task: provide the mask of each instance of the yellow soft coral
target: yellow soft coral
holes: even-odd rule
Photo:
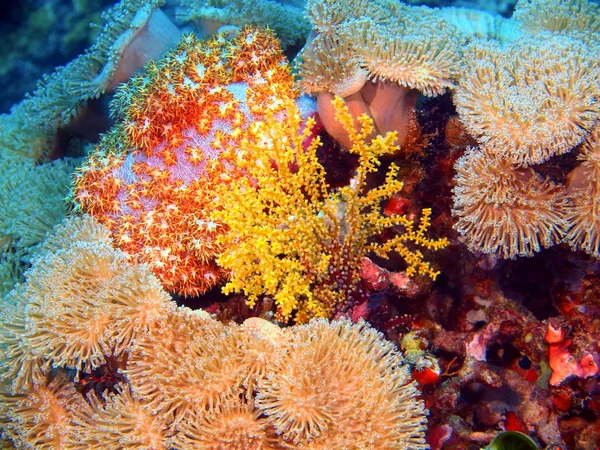
[[[430,210],[425,210],[418,226],[405,216],[384,217],[379,210],[381,202],[400,190],[403,184],[396,179],[398,168],[392,164],[383,185],[370,190],[366,189],[367,174],[377,170],[380,156],[397,150],[394,144],[396,137],[394,132],[370,140],[373,127],[372,120],[365,115],[359,117],[360,131],[355,131],[353,118],[341,98],[337,97],[333,102],[337,118],[348,132],[352,145],[351,151],[359,156],[359,167],[349,185],[331,193],[325,180],[325,171],[317,159],[316,153],[320,140],[315,138],[306,146],[314,124],[310,118],[303,128],[299,111],[292,101],[288,101],[285,118],[268,115],[263,122],[254,123],[241,148],[229,155],[246,175],[232,186],[220,189],[217,194],[223,207],[213,218],[224,223],[231,230],[220,238],[227,250],[217,262],[230,272],[230,280],[224,288],[224,292],[244,292],[253,306],[260,295],[272,296],[278,308],[278,317],[286,322],[296,310],[295,321],[304,323],[312,317],[329,317],[340,310],[343,303],[362,296],[359,274],[361,258],[372,251],[385,259],[391,251],[400,254],[406,262],[408,275],[422,274],[435,279],[438,273],[423,258],[423,254],[415,248],[438,249],[447,245],[447,239],[433,240],[425,236],[429,224]],[[371,238],[392,227],[400,229],[393,238],[383,243],[371,242]]]

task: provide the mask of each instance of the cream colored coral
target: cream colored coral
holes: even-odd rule
[[[475,38],[486,39],[494,39],[502,42],[513,41],[521,36],[522,31],[515,21],[502,16],[481,10],[461,7],[444,7],[439,10],[440,16],[456,27],[458,32],[469,39]]]
[[[4,377],[12,378],[16,390],[29,389],[54,367],[64,367],[88,372],[106,362],[108,358],[120,356],[140,334],[145,333],[175,308],[169,295],[164,292],[156,279],[145,266],[133,264],[123,252],[113,249],[109,240],[101,240],[108,235],[103,226],[94,223],[89,216],[71,218],[56,230],[56,235],[50,238],[49,249],[55,246],[57,242],[65,242],[64,248],[39,253],[34,262],[34,266],[27,273],[27,283],[20,285],[9,295],[13,300],[9,309],[3,313],[0,329],[0,338],[9,349]],[[83,240],[68,241],[69,236],[84,238],[86,229],[91,231],[89,241]]]
[[[7,412],[8,423],[0,423],[0,430],[13,441],[17,448],[34,449],[71,449],[68,443],[72,440],[76,430],[75,417],[77,413],[86,412],[90,413],[90,408],[83,397],[76,391],[74,386],[64,372],[57,372],[48,384],[36,386],[27,393],[1,398],[2,406]]]
[[[211,410],[221,405],[225,396],[238,394],[241,384],[238,361],[231,335],[226,327],[213,319],[204,317],[186,308],[179,308],[158,326],[136,340],[129,352],[127,367],[123,372],[130,382],[134,396],[138,398],[143,398],[148,410],[163,417],[170,422],[178,422],[187,418],[196,410]]]
[[[366,18],[382,25],[394,23],[397,18],[403,18],[411,8],[401,3],[391,0],[307,0],[306,5],[306,14],[317,32],[328,32],[342,23],[349,22]]]
[[[585,0],[518,0],[512,19],[529,32],[533,34],[544,31],[571,36],[589,43],[596,44],[600,43],[600,8],[596,2]]]
[[[171,447],[177,450],[187,450],[193,448],[239,450],[274,450],[284,448],[279,445],[279,439],[274,429],[260,411],[254,407],[253,401],[239,396],[230,399],[207,413],[201,411],[193,413],[193,418],[182,423],[179,428],[179,432],[170,440]]]
[[[571,203],[567,217],[567,222],[569,227],[564,240],[574,249],[580,249],[596,258],[600,258],[600,128],[597,124],[594,130],[587,138],[578,157],[582,163],[569,174],[567,184],[567,195]]]
[[[223,25],[233,25],[241,27],[247,25],[266,26],[273,30],[277,35],[284,49],[291,45],[302,45],[310,30],[310,25],[304,16],[301,8],[286,2],[282,3],[274,0],[180,0],[176,12],[177,19],[182,22],[194,22],[197,26],[200,34],[209,34],[215,31],[214,26]]]
[[[442,93],[451,86],[460,66],[460,39],[455,28],[437,15],[434,10],[422,7],[409,7],[396,2],[381,0],[374,2],[353,1],[347,4],[338,1],[310,2],[307,6],[308,15],[312,19],[317,35],[314,46],[311,42],[301,55],[299,68],[300,86],[307,92],[330,92],[344,97],[358,91],[360,87],[356,80],[363,79],[365,70],[372,80],[387,80],[418,90],[430,96]]]
[[[360,448],[381,449],[426,448],[423,433],[425,424],[423,403],[415,400],[416,388],[410,382],[409,374],[395,346],[384,340],[381,334],[363,322],[355,324],[345,321],[314,320],[306,325],[285,330],[291,336],[286,355],[259,385],[256,404],[283,438],[301,448],[312,448],[326,443],[331,448],[356,449]]]
[[[581,142],[600,115],[598,69],[591,49],[581,42],[564,36],[545,35],[526,39],[503,46],[493,42],[478,41],[465,50],[466,65],[454,96],[454,101],[461,120],[472,135],[497,155],[521,166],[542,163],[554,155],[564,154]]]
[[[131,394],[129,386],[125,383],[120,383],[115,386],[113,391],[105,390],[100,398],[94,391],[88,394],[86,400],[91,406],[75,412],[74,422],[76,426],[65,447],[69,450],[139,449],[166,450],[171,448],[168,444],[168,439],[173,433],[166,422],[163,416],[151,414],[145,407],[144,399],[134,398]]]
[[[486,146],[482,148],[471,148],[455,164],[456,174],[455,178],[453,215],[457,218],[454,228],[463,235],[466,244],[470,250],[493,254],[503,258],[513,258],[517,256],[530,256],[535,252],[560,242],[565,231],[567,206],[561,187],[542,177],[531,169],[522,169],[509,162],[498,157]]]
[[[342,97],[347,97],[360,91],[368,79],[368,72],[361,67],[361,61],[354,52],[354,43],[349,35],[343,30],[332,31],[319,34],[310,41],[299,54],[296,61],[296,67],[300,78],[298,85],[303,92],[314,93],[329,92]]]
[[[447,88],[454,86],[453,80],[458,70],[460,60],[457,40],[439,33],[440,23],[423,24],[418,29],[411,30],[410,37],[400,34],[391,34],[377,26],[369,26],[364,29],[360,41],[356,43],[356,52],[373,81],[382,80],[388,80],[404,86],[416,89],[425,95],[432,96],[444,93]]]

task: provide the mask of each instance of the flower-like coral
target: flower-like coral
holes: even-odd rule
[[[300,328],[282,329],[257,317],[242,326],[221,324],[205,312],[179,307],[169,300],[159,314],[146,315],[166,293],[159,288],[154,296],[137,295],[135,276],[123,279],[123,273],[148,273],[147,269],[123,258],[118,264],[106,264],[109,231],[86,217],[67,220],[41,250],[25,282],[11,295],[20,299],[1,311],[0,345],[3,350],[0,389],[0,430],[19,448],[58,448],[69,450],[112,448],[238,448],[242,449],[321,448],[327,443],[339,443],[338,448],[424,449],[424,409],[399,352],[377,332],[364,323],[314,321]],[[308,396],[317,403],[310,405],[315,411],[321,409],[337,420],[323,423],[314,442],[306,441],[315,431],[309,422],[292,424],[294,433],[282,429],[280,413],[273,406],[281,386],[293,378],[299,378],[298,405],[304,405]],[[56,260],[87,242],[88,256],[77,261],[81,281]],[[50,301],[72,303],[68,311],[63,304],[58,314],[38,317],[42,287]],[[92,347],[79,337],[95,336],[101,354],[93,362],[73,357]],[[98,326],[77,313],[90,310],[99,312]],[[55,271],[64,271],[71,285],[68,289],[57,275],[46,269],[51,264]],[[31,361],[37,364],[38,377],[24,377],[24,372],[31,372]],[[53,296],[43,284],[57,280],[57,291]],[[81,292],[61,300],[60,296],[68,291]],[[339,392],[317,392],[324,385]],[[122,345],[119,353],[110,346],[116,343]],[[336,398],[346,400],[344,405],[332,400]],[[158,283],[145,281],[152,289]],[[122,254],[113,249],[115,259]],[[115,296],[121,300],[115,308]],[[29,310],[37,310],[35,318]]]
[[[569,228],[564,239],[573,248],[582,250],[596,258],[600,258],[600,129],[597,125],[594,130],[587,138],[582,147],[582,152],[578,158],[583,162],[569,174],[567,184],[567,195],[571,203],[567,218]]]
[[[79,169],[73,195],[78,206],[111,229],[119,247],[149,265],[168,291],[190,296],[204,292],[222,279],[223,273],[213,260],[225,249],[214,238],[223,232],[222,225],[207,217],[210,211],[219,207],[214,191],[215,185],[229,182],[227,165],[208,168],[207,163],[215,159],[225,150],[238,148],[252,121],[260,121],[267,111],[275,113],[281,109],[281,98],[293,98],[292,77],[276,38],[270,31],[246,27],[233,36],[221,33],[204,42],[187,35],[179,45],[158,62],[149,64],[143,73],[118,90],[112,109],[119,122],[104,138],[87,163]]]
[[[325,173],[316,156],[319,140],[314,138],[307,147],[306,140],[311,135],[312,121],[308,121],[302,130],[300,113],[293,102],[288,102],[285,117],[280,120],[273,116],[252,126],[246,142],[235,154],[238,166],[249,176],[239,178],[229,186],[220,188],[218,193],[224,207],[214,213],[215,220],[223,222],[231,231],[218,238],[227,249],[217,260],[230,274],[230,279],[224,288],[226,292],[239,291],[246,294],[252,306],[261,295],[273,296],[278,308],[278,318],[288,321],[296,310],[295,320],[302,323],[313,317],[330,317],[362,296],[360,273],[363,256],[370,252],[387,259],[391,253],[398,253],[405,261],[408,275],[423,275],[435,279],[438,272],[431,268],[419,249],[437,250],[448,244],[446,239],[431,239],[426,236],[431,210],[425,209],[418,225],[404,215],[383,216],[379,204],[403,187],[397,176],[397,167],[392,165],[382,186],[367,190],[367,175],[377,170],[380,156],[394,151],[395,133],[389,133],[366,142],[373,130],[372,121],[364,115],[359,118],[361,130],[354,131],[353,120],[341,97],[334,100],[338,120],[342,123],[352,142],[351,152],[359,155],[359,165],[355,177],[337,192],[330,192],[325,180]],[[375,242],[372,238],[380,235],[384,230],[395,228],[395,235],[384,242]]]
[[[322,2],[308,2],[307,12],[314,26],[314,35],[298,56],[299,85],[302,91],[317,94],[319,114],[328,133],[346,147],[352,146],[346,133],[334,119],[335,112],[331,105],[332,94],[344,97],[355,119],[364,112],[373,118],[377,134],[384,134],[389,131],[397,131],[397,145],[403,145],[414,120],[414,109],[419,91],[428,96],[438,95],[454,85],[453,80],[457,74],[460,60],[459,45],[461,41],[454,27],[445,21],[433,9],[411,7],[392,1],[382,0],[371,2],[361,1],[343,2],[333,0]],[[386,92],[380,93],[383,84]],[[360,124],[355,120],[357,130]]]
[[[83,397],[76,390],[74,385],[64,373],[58,373],[49,381],[45,384],[36,386],[27,392],[11,396],[0,394],[1,411],[7,416],[0,427],[4,436],[10,439],[17,448],[30,449],[46,448],[51,449],[71,449],[69,443],[74,435],[76,428],[74,421],[77,414],[91,413],[91,409]]]
[[[126,383],[119,383],[111,391],[105,390],[101,396],[92,391],[86,398],[89,405],[74,414],[73,425],[73,432],[68,435],[68,443],[65,447],[69,450],[136,449],[166,450],[171,448],[168,444],[168,439],[174,432],[169,429],[165,416],[155,415],[147,408],[143,399],[133,397],[129,387]]]
[[[513,258],[517,256],[530,256],[541,249],[561,242],[566,226],[567,203],[560,185],[543,178],[532,169],[518,168],[513,164],[494,155],[486,146],[479,148],[471,148],[457,161],[454,194],[454,205],[453,214],[458,218],[454,228],[462,234],[470,250],[496,254],[504,258]]]
[[[34,260],[34,267],[27,272],[28,283],[20,285],[7,295],[7,308],[3,309],[0,325],[0,340],[5,349],[4,357],[0,362],[0,377],[11,381],[14,392],[25,390],[43,381],[53,367],[64,366],[77,370],[90,371],[105,363],[108,358],[122,355],[134,340],[175,307],[156,279],[145,266],[129,264],[127,255],[112,247],[108,230],[92,221],[89,216],[79,219],[72,219],[57,229],[45,248]],[[56,248],[63,242],[65,247]]]
[[[518,0],[512,19],[516,21],[529,32],[534,34],[540,32],[548,31],[553,33],[570,35],[589,43],[599,43],[600,25],[600,8],[596,3],[585,0],[565,0],[561,1],[549,0]]]
[[[421,433],[424,423],[417,418],[423,415],[423,405],[409,398],[415,393],[415,387],[409,383],[409,371],[399,365],[399,355],[395,347],[382,339],[382,335],[362,322],[354,325],[344,321],[315,320],[306,325],[293,328],[287,353],[260,384],[256,404],[284,438],[304,448],[326,444],[331,448],[359,449],[426,448]]]
[[[523,38],[517,43],[502,45],[489,41],[478,41],[465,50],[467,66],[457,87],[454,99],[461,120],[472,135],[496,154],[520,166],[526,166],[544,162],[552,156],[565,153],[581,142],[600,115],[600,106],[596,100],[600,92],[594,60],[590,58],[591,49],[581,42],[565,36],[544,35],[533,38]]]
[[[299,56],[300,87],[306,92],[316,93],[330,92],[344,97],[354,92],[347,90],[340,92],[337,86],[345,79],[355,77],[357,72],[364,71],[370,79],[376,80],[380,79],[387,80],[418,90],[429,96],[440,94],[453,85],[452,79],[457,75],[460,56],[457,50],[460,41],[453,27],[447,23],[431,9],[411,7],[390,1],[366,2],[360,6],[344,2],[309,2],[308,13],[312,19],[316,34]],[[336,67],[337,71],[327,74],[328,69]],[[330,17],[330,23],[323,23],[324,17]],[[361,88],[357,82],[355,92]],[[355,17],[359,10],[361,15]]]
[[[241,385],[238,361],[231,335],[226,327],[212,319],[206,314],[200,314],[181,307],[158,327],[136,341],[129,351],[128,365],[124,372],[130,381],[134,395],[138,398],[143,398],[149,410],[171,422],[178,422],[188,420],[194,411],[211,410],[222,405],[226,398],[237,393]]]
[[[179,0],[179,7],[176,11],[178,19],[185,22],[192,21],[203,31],[211,32],[221,25],[246,26],[244,25],[264,26],[268,27],[274,31],[282,42],[284,48],[293,45],[302,44],[310,30],[308,22],[304,17],[302,9],[291,2],[284,3],[272,0]]]
[[[272,426],[264,416],[263,412],[255,407],[252,400],[237,396],[230,399],[225,403],[207,413],[195,413],[192,419],[182,423],[177,434],[171,440],[172,448],[179,450],[185,450],[193,448],[244,450],[274,450],[284,448],[278,444],[280,439]]]
[[[0,169],[4,175],[0,181],[0,247],[11,247],[28,252],[37,244],[41,242],[48,231],[65,217],[68,208],[63,198],[68,194],[71,173],[80,161],[68,158],[43,164],[36,165],[33,160],[8,154],[0,154]]]

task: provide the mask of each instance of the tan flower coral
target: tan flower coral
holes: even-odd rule
[[[351,3],[347,5],[335,2],[313,2],[308,4],[308,15],[313,18],[317,34],[299,56],[300,85],[305,92],[326,92],[347,96],[339,89],[351,80],[364,77],[364,70],[372,80],[388,80],[410,88],[414,88],[429,96],[437,95],[444,92],[447,87],[453,86],[453,79],[457,74],[460,62],[459,45],[461,41],[454,27],[446,22],[432,10],[425,8],[410,7],[392,2],[379,1],[363,5],[361,9]],[[332,24],[323,23],[322,17],[330,17]],[[363,14],[354,18],[358,10]]]
[[[134,396],[144,399],[148,409],[154,414],[160,415],[170,422],[177,422],[188,419],[193,411],[202,411],[211,410],[221,405],[225,397],[238,393],[241,388],[241,377],[235,347],[232,343],[233,338],[226,327],[205,314],[200,314],[186,308],[180,308],[157,327],[138,339],[130,350],[125,374],[130,382]]]
[[[34,265],[27,275],[28,282],[19,286],[9,295],[13,300],[8,311],[3,313],[0,328],[0,338],[8,349],[8,361],[2,364],[6,371],[3,376],[12,378],[16,390],[29,388],[54,367],[65,367],[88,372],[106,362],[110,356],[120,356],[137,336],[144,333],[176,307],[156,279],[145,266],[130,263],[126,254],[112,248],[106,229],[87,217],[68,219],[50,239],[45,248],[34,260]],[[61,242],[66,243],[61,249],[50,250]],[[74,236],[84,240],[68,241]],[[87,231],[91,240],[85,241]]]
[[[312,1],[307,3],[307,14],[313,23],[314,35],[296,59],[300,87],[304,92],[316,94],[318,98],[318,112],[328,133],[347,148],[351,144],[334,119],[334,112],[331,102],[334,94],[343,97],[355,118],[364,113],[372,117],[378,134],[394,131],[398,133],[397,145],[402,145],[414,120],[414,110],[419,91],[428,96],[440,94],[453,85],[459,67],[461,39],[453,26],[446,22],[432,9],[421,7],[410,7],[392,0],[363,1],[355,0],[348,2],[329,0],[324,2]],[[375,95],[383,89],[387,92],[382,95]]]
[[[76,412],[74,420],[76,427],[68,442],[68,450],[139,449],[165,450],[171,448],[167,445],[168,439],[172,433],[163,417],[159,415],[153,415],[145,408],[144,401],[133,397],[128,386],[123,383],[116,385],[113,392],[105,391],[100,398],[93,391],[88,395],[87,400],[91,406]]]
[[[339,25],[345,22],[368,17],[368,19],[383,24],[392,22],[394,17],[400,17],[409,7],[398,2],[386,0],[307,0],[306,5],[306,14],[317,32],[326,32]]]
[[[454,97],[454,101],[461,120],[472,135],[496,154],[518,165],[523,166],[544,162],[552,156],[566,153],[581,141],[600,115],[600,105],[596,100],[600,92],[595,61],[590,55],[592,50],[579,41],[564,36],[544,35],[503,46],[490,42],[480,41],[470,46],[465,52],[467,65]]]
[[[259,386],[256,403],[283,438],[302,448],[327,443],[330,448],[350,449],[367,448],[377,449],[426,448],[423,437],[424,424],[423,404],[415,399],[416,389],[409,381],[408,371],[402,364],[402,357],[391,343],[384,341],[381,334],[364,323],[354,324],[344,321],[328,323],[324,320],[313,320],[309,324],[286,330],[291,335],[286,355]]]
[[[470,250],[493,254],[505,258],[513,258],[517,256],[530,256],[535,252],[560,242],[565,230],[565,218],[567,207],[561,187],[542,177],[531,169],[522,169],[507,161],[496,157],[487,147],[470,149],[456,162],[453,215],[458,218],[454,228],[463,235],[466,244]]]
[[[541,31],[547,31],[558,34],[566,34],[583,40],[589,43],[600,43],[600,8],[597,3],[585,0],[518,0],[512,19],[522,25],[529,33],[537,33]]]
[[[259,410],[254,407],[253,402],[242,397],[233,397],[212,411],[202,414],[194,413],[191,419],[182,423],[179,427],[179,431],[170,442],[173,449],[180,450],[187,450],[193,448],[239,450],[273,450],[285,448],[278,445],[279,439],[273,428]]]
[[[567,184],[567,194],[571,203],[567,219],[569,228],[564,240],[574,249],[580,249],[596,258],[600,258],[600,126],[597,125],[594,130],[587,138],[583,146],[582,151],[578,158],[583,162],[569,174]]]
[[[48,384],[38,386],[27,393],[2,398],[3,407],[7,409],[8,424],[0,424],[0,430],[16,444],[17,448],[46,449],[70,449],[68,442],[72,440],[76,431],[75,412],[89,411],[90,407],[76,390],[73,384],[63,372],[59,372]]]
[[[457,75],[460,62],[459,45],[460,41],[453,26],[432,15],[430,21],[424,21],[420,18],[415,24],[402,30],[389,29],[369,22],[362,30],[356,30],[359,34],[355,41],[357,55],[373,81],[386,80],[417,90],[427,96],[434,96],[444,93],[447,88],[454,86],[453,80]],[[444,28],[451,30],[442,32]]]
[[[352,47],[354,43],[347,30],[342,28],[341,30],[334,30],[316,35],[302,51],[297,60],[296,68],[301,78],[298,83],[301,90],[308,93],[317,93],[328,92],[343,97],[347,97],[358,92],[368,80],[368,72],[362,68],[360,60],[354,52]]]

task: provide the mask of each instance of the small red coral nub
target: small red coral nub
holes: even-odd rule
[[[565,337],[564,332],[560,326],[555,327],[549,322],[547,328],[545,335],[545,341],[549,344],[557,344],[563,341]]]

